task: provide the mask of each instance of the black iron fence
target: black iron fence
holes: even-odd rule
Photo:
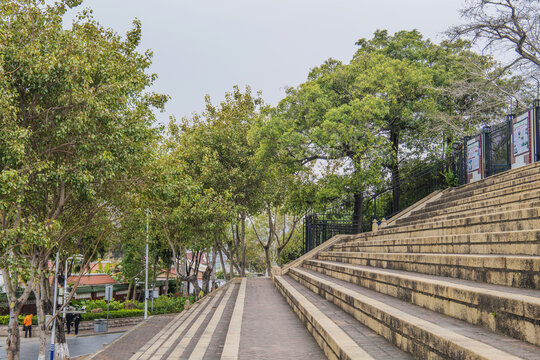
[[[371,230],[372,220],[388,219],[436,190],[451,186],[466,184],[521,166],[540,160],[540,100],[535,100],[532,109],[518,116],[508,115],[503,122],[489,127],[484,127],[481,133],[465,138],[461,141],[453,144],[453,154],[449,159],[421,165],[408,172],[401,172],[398,177],[394,172],[390,186],[379,190],[367,198],[359,214],[355,214],[340,207],[317,213],[308,213],[304,218],[304,245],[303,252],[307,252],[334,236],[340,234],[354,234]]]
[[[322,212],[312,212],[305,215],[303,223],[304,253],[308,252],[338,234],[353,234],[371,231],[373,219],[388,219],[441,187],[445,186],[444,174],[445,166],[444,161],[429,165],[423,164],[409,171],[401,173],[393,185],[377,191],[366,199],[359,213],[344,210],[341,206]]]

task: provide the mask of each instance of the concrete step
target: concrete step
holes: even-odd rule
[[[540,171],[540,161],[520,168],[507,171],[497,174],[476,182],[469,184],[465,184],[452,189],[456,192],[464,192],[476,189],[483,188],[491,186],[495,184],[501,184],[510,181],[523,179],[538,174]]]
[[[423,236],[403,232],[399,238],[393,235],[381,236],[374,236],[370,233],[359,234],[353,237],[348,241],[333,245],[330,249],[334,251],[359,252],[388,252],[411,253],[437,253],[460,254],[479,254],[540,255],[540,230],[519,230],[494,232],[490,231],[466,234],[431,235]]]
[[[311,292],[288,276],[276,276],[273,281],[278,289],[323,350],[329,359],[411,359],[412,357],[397,348],[368,328],[360,324],[350,315],[339,309],[335,305]]]
[[[468,186],[461,188],[452,188],[446,191],[441,198],[433,201],[431,205],[441,204],[447,201],[479,195],[485,194],[496,191],[507,190],[518,187],[525,186],[529,188],[532,186],[537,188],[540,181],[540,171],[537,167],[534,173],[529,175],[525,173],[521,173],[519,177],[501,182],[496,181],[489,185],[481,186]]]
[[[515,195],[520,195],[524,193],[532,192],[537,195],[540,193],[540,182],[534,182],[508,188],[471,196],[459,196],[450,198],[444,195],[437,199],[426,203],[424,207],[418,211],[423,213],[427,213],[434,210],[439,210],[446,209],[458,206],[472,204],[488,200],[497,199],[502,202],[509,202],[509,198],[517,202],[521,199]]]
[[[354,284],[301,268],[292,268],[289,273],[292,278],[309,289],[325,298],[356,318],[360,322],[373,330],[403,350],[413,354],[415,358],[424,359],[506,359],[539,359],[540,348],[534,345],[496,333],[409,303],[390,296],[379,293]]]
[[[302,265],[307,269],[314,271],[364,287],[441,313],[516,338],[540,346],[540,292],[536,290],[519,289],[480,283],[459,279],[438,277],[428,275],[395,270],[380,269],[364,266],[317,260],[308,260]]]
[[[378,237],[380,236],[385,237],[400,238],[411,235],[418,236],[457,234],[462,234],[484,232],[491,231],[495,232],[531,229],[540,229],[540,208],[529,208],[510,211],[493,213],[475,216],[462,217],[446,220],[427,221],[411,225],[386,227],[379,230],[374,236]]]
[[[407,271],[437,276],[456,278],[498,285],[540,290],[540,256],[493,255],[485,254],[473,255],[429,253],[392,253],[327,251],[318,254],[319,260],[345,263],[386,269]]]
[[[421,221],[440,219],[446,217],[450,218],[463,215],[465,216],[474,214],[479,215],[493,212],[508,211],[520,209],[540,207],[540,201],[538,200],[540,196],[540,190],[537,194],[533,192],[517,194],[512,196],[496,198],[465,205],[450,207],[438,210],[424,211],[416,210],[406,217],[401,218],[396,220],[393,226],[397,225],[401,226],[415,223]]]

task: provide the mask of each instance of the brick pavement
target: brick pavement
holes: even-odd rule
[[[161,315],[153,316],[145,322],[142,323],[137,326],[95,355],[91,360],[129,360],[132,355],[143,345],[147,342],[152,339],[152,337],[164,327],[166,327],[177,314],[167,314],[165,315]]]
[[[247,282],[247,288],[241,334],[239,359],[285,359],[289,360],[298,359],[307,359],[311,360],[326,359],[324,354],[315,341],[282,296],[278,292],[269,278],[249,278]]]

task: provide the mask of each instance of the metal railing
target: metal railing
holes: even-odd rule
[[[401,173],[398,181],[392,186],[385,187],[366,199],[360,213],[355,215],[353,211],[348,211],[340,206],[321,212],[311,212],[304,216],[303,227],[303,254],[308,252],[336,235],[343,234],[354,234],[371,231],[373,218],[379,220],[384,218],[388,219],[438,189],[446,186],[443,174],[445,166],[444,161],[428,165],[422,165],[410,171]]]

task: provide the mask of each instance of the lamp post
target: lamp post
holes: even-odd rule
[[[80,260],[84,258],[80,255],[70,257],[66,258],[65,263],[64,287],[63,294],[63,317],[65,320],[66,316],[66,310],[67,304],[66,306],[67,296],[67,289],[68,269],[68,260],[72,259],[73,260],[78,259],[76,260]]]

